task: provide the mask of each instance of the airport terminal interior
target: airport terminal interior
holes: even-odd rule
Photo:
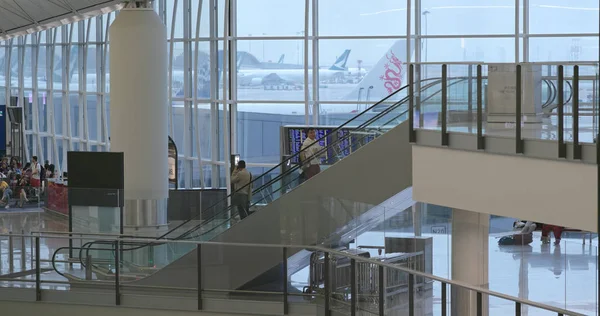
[[[190,315],[404,315],[408,316],[559,315],[599,315],[600,143],[600,2],[596,0],[207,0],[0,0],[0,310],[7,315]]]

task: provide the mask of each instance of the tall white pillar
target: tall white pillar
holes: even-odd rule
[[[125,200],[124,224],[127,230],[165,225],[167,221],[166,205],[168,196],[168,129],[167,62],[168,58],[166,29],[157,14],[150,8],[122,9],[110,28],[110,132],[111,150],[115,152],[124,152]]]
[[[457,281],[484,288],[488,288],[489,227],[490,215],[478,213],[457,209],[453,209],[452,218],[452,247],[451,251],[452,269],[452,279]],[[473,316],[477,315],[477,297],[476,292],[462,289],[452,288],[451,295],[452,316]],[[483,299],[483,315],[488,315],[488,299],[484,294]]]

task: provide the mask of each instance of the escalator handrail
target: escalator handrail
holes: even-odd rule
[[[385,115],[395,108],[399,104],[403,104],[408,100],[408,96],[392,104],[385,110],[379,113],[355,128],[358,129],[363,128]],[[299,169],[300,165],[295,163],[294,166],[288,169],[285,174],[281,174],[270,180],[268,182],[253,190],[253,192],[259,192],[280,180],[283,177]],[[367,109],[330,132],[329,134],[314,142],[316,143],[320,140],[325,138],[339,130],[358,117],[369,111],[376,106],[380,105],[384,101],[382,100]],[[429,78],[421,81],[422,82],[435,80],[436,81],[422,88],[423,90],[440,83],[442,78]],[[281,165],[288,162],[301,153],[303,151],[300,151],[284,161],[280,164],[265,173],[266,174],[275,169],[281,167]],[[319,153],[323,153],[333,146],[349,137],[351,135],[346,135],[343,139],[338,139],[335,143],[331,144],[321,150]],[[203,223],[200,224],[190,229],[174,239],[179,239],[192,232],[198,229]],[[219,212],[219,213],[206,220],[207,223],[213,220],[224,212]],[[205,209],[209,209],[227,200],[224,199]],[[397,92],[408,87],[407,85],[396,91]],[[189,221],[186,222],[173,229],[174,230],[180,227]],[[385,98],[388,99],[391,95]],[[230,205],[226,208],[229,209]],[[456,78],[450,78],[451,80]]]
[[[408,97],[406,97],[399,101],[385,110],[380,113],[383,115],[378,115],[376,119],[380,118],[406,103],[408,101]],[[193,228],[189,230],[176,239],[186,239],[187,235],[196,231],[202,227],[205,223],[201,223]],[[380,126],[385,126],[399,117],[407,114],[411,109],[407,109],[390,120]],[[442,92],[440,90],[433,93],[422,100],[422,102],[425,102]],[[330,144],[327,148],[324,148],[324,150],[339,143],[344,141],[344,139],[339,139],[334,143]],[[447,85],[450,87],[468,79],[461,79],[457,81]],[[216,229],[221,225],[217,225],[206,232],[201,235],[208,234]],[[364,135],[361,139],[362,140],[370,135]],[[434,83],[425,88],[426,89],[437,83]],[[227,212],[231,206],[230,206],[223,212]],[[296,166],[294,170],[298,170],[299,166]],[[257,202],[251,205],[251,207],[259,203]],[[361,128],[360,125],[357,129]],[[293,171],[292,168],[289,169]],[[227,221],[227,219],[224,220]]]
[[[385,110],[379,113],[357,127],[355,128],[363,128],[368,125],[377,120],[408,101],[409,96],[403,97],[403,99],[392,104]],[[373,108],[383,103],[392,96],[402,90],[406,89],[409,85],[406,85],[387,97],[381,100],[335,129],[329,134],[319,139],[320,140],[325,138],[347,125],[358,117],[368,112]],[[442,82],[441,78],[428,78],[420,81],[422,82],[435,81],[421,88],[421,90],[425,90]],[[204,225],[201,223],[183,233],[174,239],[183,239]],[[254,190],[259,192],[263,189],[280,180],[282,177],[287,175],[282,174],[267,183]],[[161,239],[178,229],[193,219],[186,221],[159,237],[154,239]],[[448,78],[448,80],[459,80],[450,84],[450,86],[457,84],[467,79],[467,77],[457,77],[453,78]],[[146,243],[133,248],[121,249],[124,251],[130,251],[142,248],[150,244],[155,245],[157,243]],[[301,153],[301,151],[285,161],[269,170],[265,174],[274,170]],[[102,242],[96,242],[92,241],[85,244],[81,248],[91,247],[97,243],[102,244]],[[227,200],[231,195],[226,198],[210,206],[206,209],[212,208]],[[335,145],[343,140],[338,139],[337,143],[330,144],[322,150],[323,152]],[[287,171],[289,173],[296,171],[300,166],[296,165]],[[220,214],[216,214],[205,222],[208,222],[215,219],[215,217]],[[439,92],[431,94],[426,100],[438,94]],[[217,225],[216,227],[203,234],[203,235],[212,231],[221,225]],[[83,261],[82,252],[83,248],[80,252],[80,261]],[[400,116],[405,114],[410,110],[406,109]],[[226,211],[232,206],[228,206]],[[238,190],[242,190],[245,186]],[[350,138],[350,135],[345,136]]]

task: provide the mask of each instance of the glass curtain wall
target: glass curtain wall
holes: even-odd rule
[[[153,5],[167,27],[169,58],[169,133],[178,147],[180,188],[226,187],[230,154],[240,154],[256,177],[281,161],[282,125],[338,125],[385,96],[404,80],[400,74],[411,63],[424,64],[419,75],[423,78],[437,76],[440,67],[426,64],[446,62],[575,62],[598,61],[598,1],[584,0],[566,4],[557,0],[499,0],[485,4],[477,0],[187,0],[156,0]],[[11,96],[16,96],[24,109],[26,126],[27,159],[34,155],[55,164],[61,171],[66,170],[66,152],[70,150],[108,151],[109,147],[110,76],[108,27],[118,13],[113,12],[68,25],[0,42],[0,103],[8,103]],[[468,71],[456,66],[451,71]]]

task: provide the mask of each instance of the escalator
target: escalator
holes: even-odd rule
[[[403,124],[408,118],[409,102],[408,85],[373,105],[319,140],[324,146],[323,153],[326,157],[322,164],[331,166],[314,178],[302,184],[300,180],[300,167],[298,163],[298,153],[255,179],[253,183],[265,183],[253,189],[252,208],[256,211],[242,222],[238,218],[237,210],[229,206],[228,198],[204,210],[200,216],[181,224],[157,239],[165,239],[205,241],[209,240],[235,243],[279,243],[293,245],[313,245],[327,242],[326,246],[334,247],[341,246],[330,239],[333,234],[343,235],[347,224],[392,196],[410,187],[412,180],[412,166],[411,147],[408,141],[408,124]],[[196,288],[197,255],[192,245],[173,244],[123,243],[121,248],[122,254],[123,274],[132,276],[126,279],[141,285],[184,287]],[[270,249],[259,251],[252,249],[214,247],[202,250],[205,287],[216,289],[237,289],[246,286],[257,276],[261,275],[281,263],[281,253]],[[93,261],[93,269],[97,274],[108,271],[105,275],[110,275],[110,263],[114,252],[112,243],[98,241],[84,244],[79,251],[79,260],[82,265],[86,264],[84,259],[91,252],[111,254],[104,262],[99,259]],[[420,101],[425,102],[441,93],[441,79],[434,78],[421,81],[421,94],[428,95]],[[448,87],[462,85],[468,78],[448,78]],[[74,281],[78,278],[57,269],[54,264],[56,272]],[[388,170],[394,170],[398,176],[387,179]],[[259,258],[255,264],[248,265],[248,258]],[[345,127],[353,127],[350,133],[341,134]],[[213,214],[210,218],[202,219],[202,214]],[[301,249],[289,249],[290,256]],[[367,144],[371,149],[362,150]],[[361,184],[350,185],[358,180]]]

